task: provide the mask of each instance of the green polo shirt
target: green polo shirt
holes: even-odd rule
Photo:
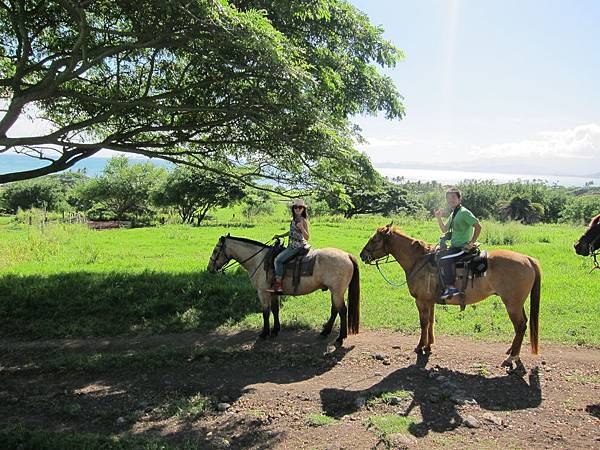
[[[473,226],[480,222],[468,209],[463,206],[462,205],[452,221],[452,215],[448,218],[448,223],[452,230],[451,243],[451,247],[462,247],[470,241],[473,235]],[[450,219],[452,222],[450,226]]]

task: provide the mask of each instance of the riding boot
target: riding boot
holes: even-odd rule
[[[282,280],[281,278],[276,277],[274,281],[273,285],[271,289],[267,289],[268,292],[272,292],[277,294],[281,294],[283,293]]]

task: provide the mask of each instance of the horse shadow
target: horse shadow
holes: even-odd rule
[[[600,419],[600,404],[591,404],[586,406],[585,411],[589,413],[591,415],[599,419]]]
[[[419,356],[414,364],[394,371],[378,383],[366,389],[356,391],[331,388],[321,390],[322,407],[326,414],[338,418],[357,412],[368,399],[381,393],[401,390],[411,392],[411,402],[400,414],[408,417],[414,409],[419,408],[422,419],[420,423],[410,425],[409,430],[414,436],[421,437],[426,436],[430,431],[441,432],[451,431],[461,425],[463,420],[456,404],[476,403],[483,409],[490,411],[510,411],[534,408],[541,404],[542,395],[537,368],[530,371],[528,382],[522,377],[512,374],[489,378],[483,375],[471,374],[445,368],[440,368],[434,372],[429,371],[424,368],[427,356]],[[435,373],[435,377],[430,376]]]

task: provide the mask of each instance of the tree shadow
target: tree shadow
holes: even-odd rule
[[[149,271],[133,274],[122,272],[76,272],[55,274],[46,276],[38,275],[21,276],[9,274],[0,276],[0,316],[9,319],[0,321],[0,334],[4,337],[27,339],[83,337],[147,332],[156,333],[190,331],[211,331],[224,324],[236,324],[250,314],[258,313],[261,309],[256,293],[249,282],[247,273],[241,270],[213,275],[204,271],[196,273],[168,273]]]
[[[270,430],[271,418],[266,415],[254,416],[242,407],[240,412],[219,413],[217,406],[220,402],[230,403],[234,411],[238,398],[247,393],[252,394],[255,385],[263,383],[291,384],[322,375],[336,366],[353,347],[336,348],[332,344],[336,337],[321,338],[315,329],[284,330],[276,340],[257,340],[254,333],[246,331],[234,334],[172,336],[174,340],[161,341],[156,335],[147,347],[158,349],[171,344],[177,352],[130,360],[140,346],[139,338],[127,338],[112,346],[101,346],[92,351],[85,342],[79,348],[56,341],[53,351],[46,350],[37,360],[37,368],[24,363],[13,370],[3,372],[2,401],[0,405],[0,422],[6,424],[24,424],[52,431],[94,432],[102,435],[126,433],[147,438],[164,438],[173,443],[195,442],[201,448],[217,448],[222,445],[229,448],[271,448],[283,438],[283,431]],[[43,359],[60,355],[65,365],[56,366]],[[282,399],[271,397],[268,407],[277,410]],[[83,353],[87,361],[82,365],[73,358]],[[98,365],[101,355],[106,355],[107,365]],[[197,412],[200,402],[207,404],[205,411]]]
[[[411,425],[409,431],[418,438],[427,435],[429,431],[444,432],[457,428],[462,421],[456,404],[468,402],[477,402],[481,408],[493,411],[510,411],[538,407],[542,402],[541,388],[537,369],[532,369],[529,376],[529,383],[519,376],[508,374],[504,376],[488,378],[482,375],[469,374],[444,368],[437,370],[435,379],[430,377],[430,372],[424,368],[428,357],[422,354],[414,364],[391,373],[378,383],[366,389],[357,391],[324,388],[321,392],[322,409],[329,415],[338,418],[358,411],[368,398],[384,392],[400,390],[412,392],[412,402],[401,415],[408,416],[415,408],[419,408],[422,419],[420,423]]]

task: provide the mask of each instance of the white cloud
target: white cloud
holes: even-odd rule
[[[561,131],[548,131],[540,133],[538,138],[486,146],[473,146],[472,154],[480,158],[491,159],[530,158],[557,159],[561,160],[570,159],[591,160],[600,157],[600,124],[593,124],[582,125]]]

